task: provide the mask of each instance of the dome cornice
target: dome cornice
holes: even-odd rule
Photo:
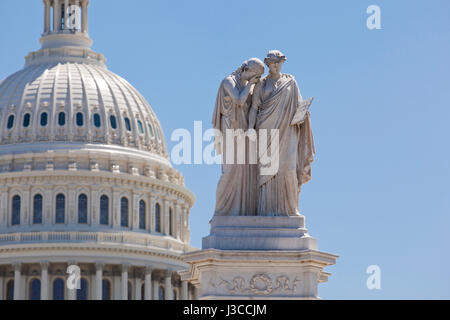
[[[95,259],[101,252],[103,259],[107,259],[107,254],[111,254],[111,258],[115,258],[115,255],[120,255],[123,259],[125,253],[130,256],[134,255],[138,258],[140,255],[141,261],[143,257],[154,257],[162,259],[168,259],[178,261],[184,265],[181,254],[195,250],[195,248],[188,245],[181,244],[176,248],[168,248],[149,246],[145,245],[141,246],[131,246],[125,247],[120,243],[115,244],[111,243],[100,244],[92,243],[81,244],[79,243],[71,243],[67,244],[59,243],[39,243],[17,244],[0,244],[0,255],[5,259],[9,259],[15,255],[22,255],[26,252],[32,254],[28,257],[33,258],[33,252],[38,256],[42,257],[45,251],[54,253],[53,258],[59,258],[63,256],[73,257],[78,252],[85,262],[89,262],[91,259]],[[13,233],[9,237],[20,237],[21,233]]]
[[[31,52],[25,57],[26,62],[25,67],[37,64],[46,63],[69,63],[67,62],[76,63],[91,64],[103,67],[105,67],[106,58],[102,55],[104,54],[97,53],[87,48],[83,48],[68,46],[64,47],[54,48],[49,48],[41,49],[37,51]]]
[[[187,207],[192,207],[195,201],[195,195],[188,189],[184,186],[168,181],[164,181],[157,178],[152,178],[144,176],[133,175],[125,173],[119,173],[82,171],[73,172],[65,170],[56,170],[52,171],[42,171],[14,172],[0,173],[0,185],[7,185],[11,188],[24,184],[34,184],[39,180],[44,185],[50,183],[61,185],[71,185],[75,186],[79,184],[106,183],[110,185],[119,185],[125,188],[139,188],[151,191],[153,195],[182,203],[185,202]]]

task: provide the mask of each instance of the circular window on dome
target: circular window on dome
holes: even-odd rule
[[[10,115],[7,122],[7,129],[12,129],[14,125],[14,119],[15,119],[14,115]]]
[[[95,127],[100,128],[101,126],[101,118],[99,114],[97,113],[95,113],[93,118]]]
[[[28,114],[25,114],[23,121],[23,127],[26,128],[30,126],[30,123],[31,117],[30,113],[26,113]]]
[[[47,126],[48,122],[48,114],[45,112],[44,111],[41,115],[40,121],[40,125],[43,127]]]
[[[131,131],[131,123],[129,118],[127,117],[123,120],[125,120],[125,124],[127,131]]]
[[[84,124],[84,118],[83,113],[79,112],[76,115],[76,122],[77,126],[82,127]]]
[[[117,124],[116,117],[113,115],[111,115],[110,118],[110,122],[112,129],[115,129],[113,130],[117,129]]]

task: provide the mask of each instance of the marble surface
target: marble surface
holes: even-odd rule
[[[296,80],[293,75],[281,73],[282,65],[288,58],[278,50],[270,50],[263,62],[268,66],[268,75],[261,79],[265,65],[256,57],[243,62],[242,66],[228,76],[221,82],[218,92],[212,120],[213,127],[216,131],[215,145],[217,154],[222,154],[222,175],[217,186],[215,216],[299,216],[299,198],[301,186],[311,179],[311,165],[314,159],[315,150],[310,120],[309,108],[313,99],[303,100]],[[258,152],[253,146],[258,144]]]
[[[318,241],[307,233],[304,215],[300,215],[298,202],[301,186],[311,179],[311,165],[315,151],[310,121],[309,108],[313,99],[303,101],[295,78],[291,75],[281,73],[281,68],[286,58],[279,50],[271,50],[264,61],[269,69],[269,75],[260,80],[260,63],[255,59],[252,68],[248,62],[222,82],[217,98],[213,121],[214,128],[218,130],[231,129],[266,131],[276,130],[279,140],[270,140],[270,147],[258,144],[258,160],[270,153],[272,160],[277,161],[277,170],[269,174],[264,170],[271,165],[259,161],[254,167],[251,163],[237,164],[224,164],[216,195],[216,208],[211,223],[211,233],[203,239],[202,250],[184,254],[183,259],[191,268],[180,272],[182,280],[189,281],[197,288],[199,300],[226,299],[319,299],[318,290],[319,283],[326,282],[330,274],[324,271],[325,267],[335,264],[338,256],[318,251]],[[221,141],[216,141],[216,147],[220,147]],[[277,147],[273,153],[272,147],[274,143]],[[247,157],[250,149],[244,149]]]
[[[190,264],[190,269],[180,272],[181,279],[190,282],[197,287],[199,300],[249,300],[256,299],[261,300],[268,299],[272,300],[279,299],[287,300],[320,299],[318,292],[318,284],[327,281],[330,274],[322,270],[327,266],[333,265],[338,256],[314,250],[281,251],[277,250],[224,250],[208,249],[189,253],[184,256],[184,261]]]
[[[301,215],[294,217],[259,217],[255,216],[219,217],[214,217],[211,221],[211,231],[209,236],[203,238],[203,249],[208,249],[212,248],[226,250],[292,250],[317,249],[317,240],[309,236],[305,227],[305,217]]]

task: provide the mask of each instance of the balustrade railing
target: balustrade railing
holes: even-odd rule
[[[174,239],[163,239],[159,236],[138,234],[123,232],[116,233],[100,232],[74,232],[70,231],[66,232],[57,232],[41,231],[39,232],[22,232],[6,234],[0,234],[0,246],[11,244],[43,243],[80,242],[109,244],[107,243],[134,245],[148,247],[155,247],[165,249],[170,249],[176,251],[185,251],[185,245]]]

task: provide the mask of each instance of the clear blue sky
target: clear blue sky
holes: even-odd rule
[[[263,58],[269,49],[280,49],[289,57],[282,70],[297,77],[303,97],[316,97],[311,113],[317,152],[312,181],[303,187],[300,203],[310,234],[319,239],[319,249],[340,255],[336,265],[327,269],[333,274],[328,283],[320,285],[320,296],[327,299],[411,299],[450,298],[450,143],[450,2],[446,0],[422,1],[403,0],[389,1],[372,0],[322,1],[197,1],[137,0],[119,1],[91,0],[89,32],[94,41],[93,49],[106,55],[108,68],[124,77],[144,95],[159,117],[171,148],[170,133],[177,128],[193,129],[193,120],[200,120],[209,128],[219,82],[249,57]],[[43,6],[40,0],[12,1],[1,0],[0,7],[0,79],[23,67],[25,54],[39,48],[38,39],[42,30]],[[208,221],[212,217],[215,201],[215,190],[220,174],[220,166],[184,165],[176,167],[185,175],[187,185],[196,195],[197,201],[191,212],[192,245],[200,247],[202,237],[209,233]],[[367,30],[366,25],[366,9],[371,3],[381,6],[382,30]],[[381,291],[371,291],[366,288],[366,268],[374,263],[382,270]]]

